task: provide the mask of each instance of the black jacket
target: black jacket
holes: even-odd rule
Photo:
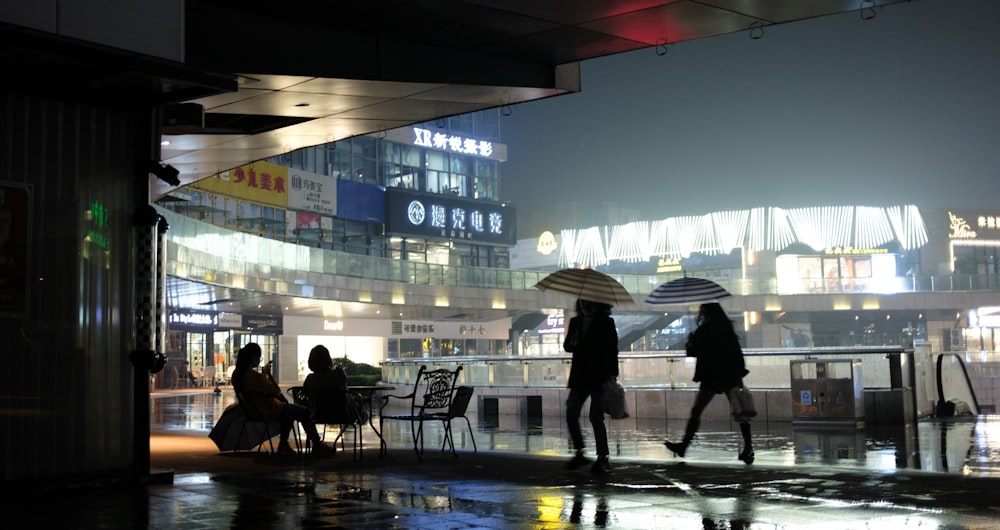
[[[689,337],[687,344],[687,355],[697,358],[695,372],[693,380],[700,383],[704,387],[718,393],[722,393],[739,384],[744,376],[750,372],[746,369],[742,350],[737,336],[731,329],[700,326]],[[723,325],[732,327],[728,322]]]
[[[614,319],[606,315],[596,315],[592,316],[577,316],[570,319],[564,344],[565,351],[573,353],[572,362],[568,383],[568,388],[589,389],[596,387],[613,378],[618,376],[618,336]]]

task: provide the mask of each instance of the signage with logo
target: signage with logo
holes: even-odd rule
[[[1000,213],[964,212],[955,212],[949,211],[949,238],[953,240],[958,239],[988,239],[992,240],[1000,239]]]
[[[261,316],[243,315],[243,328],[254,331],[258,333],[281,333],[282,329],[282,316]]]
[[[563,313],[558,313],[549,315],[534,329],[539,335],[558,334],[564,333],[565,329],[565,318]]]
[[[288,169],[288,208],[303,211],[332,216],[337,214],[337,184],[335,180],[327,176],[294,169]]]
[[[541,254],[546,256],[551,254],[557,250],[558,246],[555,236],[551,231],[544,231],[539,237],[537,242],[536,251]]]
[[[951,212],[948,212],[949,218],[949,239],[973,239],[977,237],[977,233],[972,228],[966,218],[958,216]]]
[[[507,245],[513,245],[516,241],[516,221],[514,208],[497,203],[469,200],[433,194],[425,194],[389,188],[386,192],[387,231],[391,234],[409,235]]]
[[[221,313],[218,320],[219,327],[224,328],[238,329],[242,327],[242,317],[240,314],[232,313]]]

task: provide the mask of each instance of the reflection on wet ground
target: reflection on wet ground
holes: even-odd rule
[[[967,420],[923,421],[907,426],[806,426],[784,422],[754,423],[753,437],[756,448],[756,464],[779,466],[815,465],[887,471],[902,469],[928,471],[979,477],[1000,477],[1000,426],[987,415]],[[478,448],[484,451],[557,456],[568,454],[570,449],[569,436],[562,417],[543,417],[540,424],[529,424],[513,414],[479,420],[471,409],[470,418]],[[225,408],[236,401],[232,391],[225,390],[219,394],[210,392],[156,395],[152,401],[151,420],[153,432],[208,433]],[[661,462],[676,459],[662,446],[665,438],[680,439],[684,427],[683,420],[630,419],[607,421],[612,457]],[[741,441],[736,426],[727,422],[704,422],[698,436],[686,454],[686,462],[735,462]],[[411,434],[407,425],[386,425],[385,438],[391,449],[412,447]],[[463,421],[455,427],[457,448],[472,450],[472,442]],[[377,447],[377,437],[367,428],[363,430],[363,447]],[[428,424],[428,439],[440,439],[440,424]]]
[[[479,418],[471,418],[479,453],[473,453],[471,436],[464,422],[454,428],[459,456],[437,450],[441,437],[440,425],[427,425],[427,449],[421,460],[413,454],[411,432],[401,425],[386,426],[389,453],[379,458],[377,439],[369,427],[364,428],[365,459],[355,460],[343,453],[327,457],[219,453],[207,434],[233,397],[231,392],[155,395],[152,402],[151,477],[100,488],[77,487],[37,493],[24,488],[0,500],[9,513],[41,514],[56,509],[60,523],[77,528],[250,528],[453,529],[562,528],[816,530],[907,529],[975,529],[1000,527],[995,498],[1000,485],[991,465],[996,455],[992,421],[920,424],[909,428],[807,429],[785,424],[756,423],[757,462],[749,466],[735,460],[739,442],[729,424],[707,424],[684,460],[669,456],[662,444],[664,436],[677,437],[684,425],[664,421],[628,420],[609,422],[613,455],[610,475],[594,475],[586,468],[566,472],[563,466],[571,451],[561,417],[542,418],[540,425],[525,425],[515,416],[499,416],[479,427]]]

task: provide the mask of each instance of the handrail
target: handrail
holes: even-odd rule
[[[565,354],[553,355],[430,357],[420,357],[389,359],[381,362],[384,381],[394,384],[412,384],[411,379],[420,365],[444,367],[464,366],[461,384],[482,387],[533,388],[565,388],[572,356]],[[750,372],[746,379],[748,386],[760,389],[791,389],[790,361],[794,360],[850,358],[862,360],[863,382],[865,388],[892,388],[894,357],[913,350],[897,345],[884,346],[839,348],[810,348],[746,349],[744,352]],[[619,354],[620,383],[629,388],[696,388],[693,382],[694,358],[688,357],[681,351],[666,351],[623,352]]]

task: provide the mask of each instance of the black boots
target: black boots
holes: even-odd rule
[[[690,442],[673,442],[667,441],[663,444],[667,447],[667,449],[673,452],[675,456],[683,458],[685,454],[686,449]]]

